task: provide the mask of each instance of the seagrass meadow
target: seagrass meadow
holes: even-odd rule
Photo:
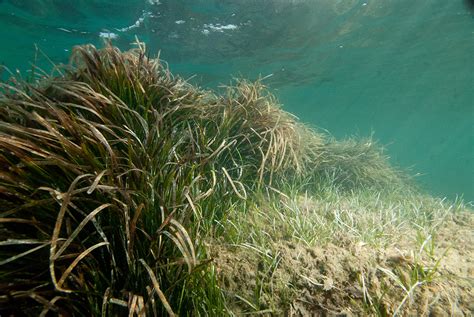
[[[253,315],[282,316],[386,316],[391,315],[468,316],[474,313],[473,268],[474,220],[471,208],[460,200],[446,201],[421,192],[407,173],[390,165],[381,147],[372,139],[335,140],[327,133],[305,125],[279,107],[278,102],[260,81],[237,80],[215,92],[195,87],[182,78],[172,75],[163,61],[148,56],[143,42],[125,53],[110,44],[99,50],[91,45],[74,47],[69,65],[56,65],[51,75],[35,67],[27,81],[16,76],[1,84],[0,101],[0,315],[123,316],[230,316]]]

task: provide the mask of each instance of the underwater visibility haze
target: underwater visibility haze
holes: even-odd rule
[[[93,43],[100,47],[104,38],[110,38],[114,44],[123,49],[129,49],[136,36],[147,44],[150,55],[160,54],[174,73],[187,77],[200,86],[214,88],[222,84],[228,84],[233,77],[249,78],[268,77],[265,81],[286,109],[308,123],[327,130],[336,137],[371,135],[385,146],[394,164],[409,170],[423,188],[436,195],[453,199],[458,195],[469,201],[474,200],[474,143],[473,139],[474,101],[474,34],[472,1],[410,0],[276,0],[172,1],[136,0],[118,1],[96,0],[65,1],[45,0],[5,0],[0,2],[0,62],[12,71],[19,69],[24,73],[30,69],[28,62],[34,61],[46,68],[52,67],[42,54],[56,63],[68,61],[71,47],[78,44]],[[35,44],[42,53],[35,53]]]

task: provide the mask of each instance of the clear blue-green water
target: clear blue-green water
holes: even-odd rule
[[[470,1],[454,0],[222,0],[207,1],[199,0],[120,0],[0,0],[0,62],[12,71],[17,69],[26,75],[35,56],[35,44],[53,62],[67,62],[72,45],[91,43],[100,46],[104,37],[113,37],[113,43],[123,49],[129,49],[136,36],[148,45],[151,55],[161,52],[161,57],[168,62],[172,71],[185,77],[196,75],[191,81],[204,87],[214,88],[236,77],[256,78],[273,75],[265,80],[286,109],[308,123],[327,130],[336,137],[372,135],[385,146],[394,164],[411,170],[412,175],[419,172],[418,183],[429,192],[439,196],[453,198],[461,194],[468,202],[474,199],[474,6],[469,6]],[[35,61],[46,69],[50,68],[49,61],[39,52]],[[2,77],[9,76],[4,70]]]

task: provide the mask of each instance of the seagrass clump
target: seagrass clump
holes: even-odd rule
[[[226,309],[203,243],[203,238],[230,207],[243,204],[258,190],[291,181],[312,184],[323,180],[354,186],[365,183],[364,169],[347,154],[340,154],[326,137],[303,126],[294,117],[278,108],[277,103],[259,82],[240,81],[221,96],[197,88],[178,77],[174,77],[160,60],[148,58],[143,43],[136,49],[124,53],[111,45],[99,50],[90,45],[76,47],[73,51],[70,65],[58,67],[56,75],[43,77],[29,83],[16,80],[1,85],[0,100],[0,312],[23,312],[27,314],[105,315],[136,314],[142,315],[183,314],[193,311],[221,315]],[[385,169],[385,157],[374,155],[374,159]]]
[[[72,314],[116,313],[124,310],[160,314],[182,312],[199,302],[199,292],[186,292],[185,286],[199,288],[207,276],[205,271],[206,255],[199,252],[198,227],[203,218],[210,218],[222,213],[232,200],[245,198],[250,187],[243,183],[251,178],[263,182],[269,172],[288,167],[295,163],[296,139],[282,144],[277,135],[293,131],[294,121],[287,115],[274,109],[267,99],[259,96],[259,86],[245,83],[229,90],[229,95],[221,98],[195,88],[179,78],[174,78],[160,61],[146,58],[144,47],[140,45],[138,49],[123,53],[110,45],[100,51],[91,46],[75,47],[71,65],[59,69],[60,75],[41,79],[36,83],[3,84],[0,100],[0,220],[1,274],[0,299],[3,310],[43,313],[67,311]]]

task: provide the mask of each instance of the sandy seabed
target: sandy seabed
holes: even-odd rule
[[[262,315],[301,316],[353,316],[376,315],[427,316],[472,316],[474,312],[474,216],[471,212],[455,216],[441,224],[436,233],[436,244],[428,252],[421,252],[416,240],[416,232],[405,232],[394,245],[383,247],[375,247],[361,242],[355,243],[341,235],[339,243],[308,247],[303,244],[283,240],[270,246],[266,254],[254,249],[249,245],[230,245],[215,243],[211,248],[222,287],[231,300],[231,310],[238,314],[259,311]],[[430,280],[419,282],[421,273]],[[426,251],[428,244],[421,247]]]

